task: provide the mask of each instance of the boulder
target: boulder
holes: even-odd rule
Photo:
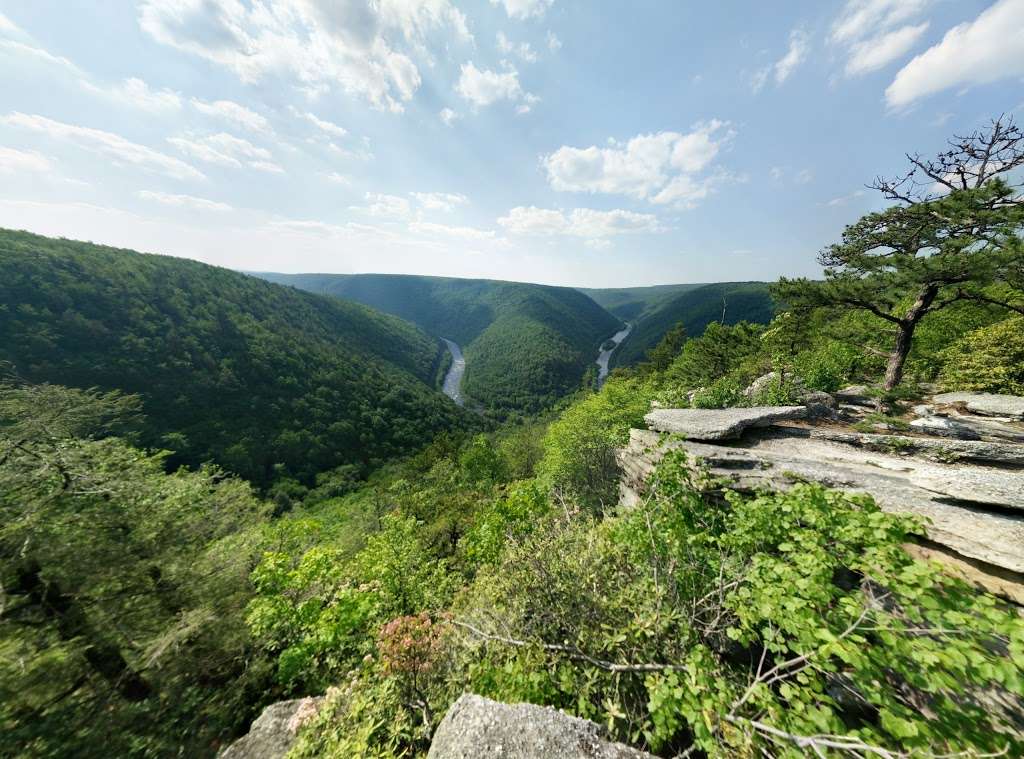
[[[767,389],[770,384],[778,380],[778,372],[772,371],[755,379],[743,392],[743,395],[748,398],[752,398]]]
[[[726,409],[659,409],[646,414],[645,421],[650,428],[662,432],[678,434],[688,439],[712,441],[738,438],[746,428],[768,426],[779,421],[805,419],[809,413],[806,406],[780,406],[774,407],[730,408]]]
[[[837,405],[835,398],[829,393],[822,391],[804,391],[798,397],[799,403],[807,407],[810,416],[819,417],[835,417]]]
[[[951,392],[934,396],[933,401],[938,404],[949,405],[962,405],[969,411],[976,414],[987,416],[1006,417],[1011,419],[1024,420],[1024,397],[989,393],[959,392]]]
[[[864,385],[853,385],[842,389],[834,394],[838,403],[859,406],[874,406],[876,402],[875,398],[869,397],[870,389]]]
[[[218,759],[283,759],[295,743],[300,728],[315,715],[323,701],[322,697],[316,698],[309,697],[275,703],[267,707],[257,720],[252,723],[249,733],[233,743],[218,754]]]
[[[550,707],[542,707],[530,704],[504,704],[471,694],[465,694],[451,707],[436,730],[427,759],[536,759],[551,757],[570,759],[655,759],[652,755],[605,739],[601,728],[595,723],[567,715]]]
[[[977,431],[970,426],[958,422],[945,417],[931,416],[925,416],[909,423],[912,430],[923,434],[934,435],[960,440],[980,440],[981,436]]]

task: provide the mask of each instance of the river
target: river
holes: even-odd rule
[[[609,373],[609,365],[610,359],[615,350],[628,335],[632,327],[629,323],[624,328],[611,337],[614,344],[611,348],[601,350],[596,361],[599,368],[598,383],[599,387],[603,383]]]
[[[460,348],[456,343],[445,338],[441,338],[447,346],[452,356],[452,363],[445,377],[443,384],[443,392],[454,401],[457,405],[462,406],[464,401],[461,391],[461,385],[465,369],[465,361]]]

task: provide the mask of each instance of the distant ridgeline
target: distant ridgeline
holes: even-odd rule
[[[262,272],[256,276],[312,292],[354,300],[411,321],[432,335],[452,339],[462,346],[467,362],[462,391],[471,399],[496,412],[535,412],[579,387],[586,371],[593,365],[601,342],[619,329],[620,321],[582,292],[570,288],[511,282],[400,275],[275,274]]]
[[[428,443],[438,431],[465,425],[467,416],[433,387],[443,353],[440,342],[411,324],[358,304],[316,296],[235,272],[185,260],[0,229],[0,362],[8,362],[17,375],[29,381],[118,390],[141,395],[145,417],[140,443],[176,451],[175,463],[195,465],[211,459],[261,485],[284,475],[311,482],[317,473],[346,464],[361,470]]]
[[[745,321],[767,324],[775,314],[775,306],[768,292],[768,284],[760,282],[741,282],[736,283],[697,284],[583,291],[614,314],[633,324],[633,329],[611,358],[611,367],[632,365],[644,360],[647,351],[654,347],[668,331],[680,322],[685,326],[687,337],[699,337],[710,323],[724,320],[727,325]]]

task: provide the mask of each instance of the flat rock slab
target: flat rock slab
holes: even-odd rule
[[[974,427],[944,417],[932,416],[927,416],[912,421],[909,426],[913,431],[925,434],[934,435],[960,440],[981,440],[981,435]]]
[[[471,694],[462,696],[448,711],[436,731],[428,755],[428,759],[539,759],[543,757],[571,759],[655,759],[652,755],[605,739],[599,726],[592,722],[567,715],[552,708],[526,704],[504,704]]]
[[[638,503],[646,492],[646,480],[668,450],[681,449],[700,461],[723,486],[742,491],[786,490],[799,481],[818,482],[828,487],[870,494],[885,512],[911,514],[926,519],[925,534],[929,539],[961,555],[1018,574],[1024,573],[1024,512],[1002,507],[996,511],[979,499],[991,496],[968,492],[969,499],[955,498],[922,488],[915,480],[938,472],[967,480],[992,475],[1006,477],[1005,487],[1024,491],[1024,471],[1002,470],[965,464],[944,465],[819,439],[784,436],[784,428],[775,428],[765,433],[753,434],[730,446],[702,442],[666,439],[654,431],[631,430],[629,445],[617,455],[624,474],[620,488],[621,502],[625,507]]]
[[[652,430],[681,435],[687,439],[709,441],[736,439],[748,428],[768,426],[780,421],[805,419],[809,413],[805,406],[779,406],[775,407],[760,407],[717,409],[656,409],[645,416],[645,421]]]
[[[909,477],[912,483],[931,492],[954,499],[1024,511],[1024,476],[1020,473],[1009,473],[975,468],[961,467],[954,470],[942,469],[927,469],[915,472]]]
[[[1024,397],[998,394],[965,392],[954,392],[940,394],[933,397],[934,403],[946,405],[963,404],[970,411],[974,413],[988,416],[1007,417],[1014,419],[1024,420]]]

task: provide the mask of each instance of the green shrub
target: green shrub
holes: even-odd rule
[[[828,392],[835,392],[850,382],[858,367],[862,352],[847,343],[836,341],[830,341],[814,349],[803,351],[796,356],[793,369],[808,388]]]
[[[942,352],[941,382],[949,390],[982,391],[1020,395],[1024,393],[1024,317],[1014,317],[972,332]]]
[[[746,384],[731,376],[725,376],[714,381],[707,387],[699,390],[694,394],[691,404],[693,408],[708,409],[718,409],[743,405],[748,401],[743,394]]]

